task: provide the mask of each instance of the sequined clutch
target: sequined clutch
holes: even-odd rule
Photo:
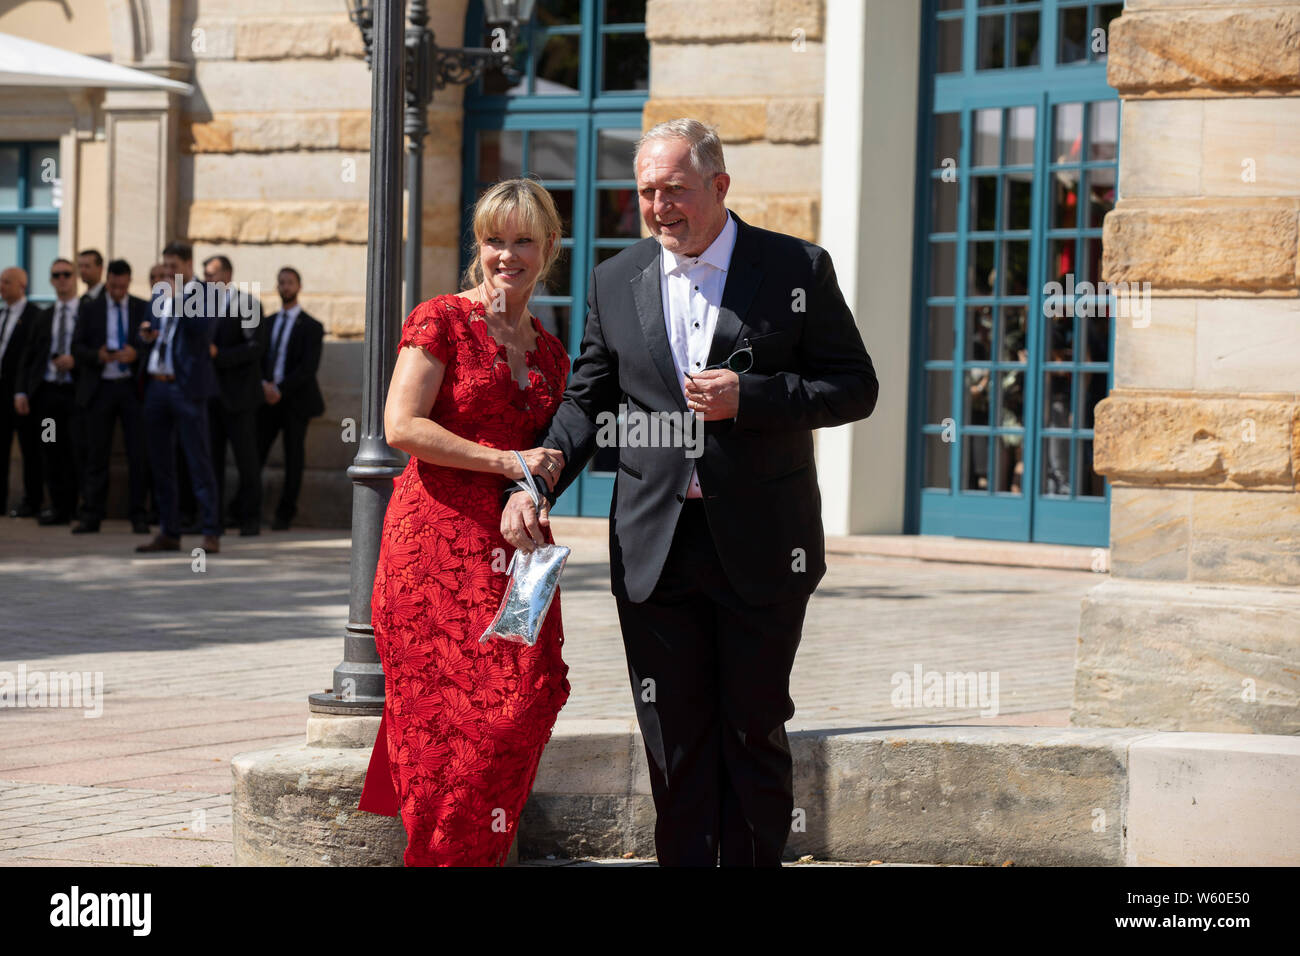
[[[571,552],[569,547],[551,544],[538,546],[531,552],[516,550],[507,569],[509,577],[501,604],[491,624],[479,640],[481,644],[494,637],[531,646],[535,644],[557,590],[560,576]],[[522,456],[516,451],[525,479],[516,483],[530,494],[535,505],[540,508],[541,496]]]

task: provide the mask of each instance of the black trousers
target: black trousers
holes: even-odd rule
[[[226,518],[225,469],[227,441],[233,450],[235,463],[239,478],[239,486],[232,505],[233,515],[242,529],[256,529],[260,526],[262,509],[261,458],[259,454],[256,407],[237,411],[227,410],[218,398],[209,407],[212,459],[218,489],[219,503],[223,526]]]
[[[9,505],[9,479],[11,455],[14,436],[17,435],[22,461],[23,491],[21,504],[39,512],[43,497],[43,470],[37,420],[33,414],[19,415],[14,411],[12,395],[0,387],[0,396],[8,395],[7,400],[0,400],[0,509],[6,516]]]
[[[793,822],[793,765],[784,724],[795,712],[789,693],[789,678],[809,598],[759,607],[748,606],[731,587],[719,562],[700,499],[686,499],[658,585],[645,602],[634,603],[615,593],[638,720],[643,734],[657,816],[655,835],[659,865],[779,866]]]
[[[43,477],[50,494],[52,512],[70,518],[77,513],[78,494],[82,486],[82,474],[86,457],[84,418],[74,403],[74,385],[41,381],[30,400],[40,446]]]
[[[295,517],[305,462],[305,438],[310,419],[287,408],[283,400],[274,404],[265,404],[258,407],[258,439],[260,464],[264,467],[272,444],[282,430],[284,435],[283,445],[285,466],[282,493],[276,509],[276,517],[288,521]]]
[[[102,380],[84,411],[87,440],[87,454],[81,519],[88,524],[99,524],[105,516],[109,478],[109,465],[115,424],[121,422],[128,465],[129,515],[133,523],[146,521],[145,497],[147,474],[147,459],[141,403],[137,395],[134,381],[128,378]]]
[[[160,514],[161,533],[170,537],[179,537],[181,533],[175,464],[176,449],[178,441],[186,458],[194,494],[200,514],[201,531],[204,535],[219,536],[223,533],[217,517],[216,484],[211,468],[206,401],[188,399],[177,383],[151,380],[147,383],[142,413],[146,425],[147,441],[154,491]]]

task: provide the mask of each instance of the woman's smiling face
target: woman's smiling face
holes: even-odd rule
[[[480,243],[480,263],[490,293],[503,292],[511,299],[527,298],[538,279],[545,258],[546,244],[543,239],[520,227],[518,214],[511,212],[499,228],[484,235]]]

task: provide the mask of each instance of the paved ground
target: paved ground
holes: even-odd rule
[[[40,528],[29,520],[0,519],[0,673],[88,672],[103,681],[99,706],[0,708],[0,865],[117,864],[230,865],[230,757],[303,737],[307,694],[326,688],[341,654],[347,608],[348,539],[331,530],[223,537],[223,549],[196,572],[189,554],[136,555],[126,522],[106,522],[101,535],[72,537],[66,527]],[[859,725],[962,722],[1066,724],[1080,599],[1098,578],[1087,572],[949,564],[892,558],[835,558],[810,609],[791,683],[798,711],[790,728],[833,721]],[[560,718],[632,716],[631,698],[609,582],[603,522],[557,521],[557,536],[575,549],[564,579],[565,654],[573,693]],[[999,716],[981,719],[976,708],[899,709],[891,703],[892,675],[921,671],[986,671],[998,675]]]

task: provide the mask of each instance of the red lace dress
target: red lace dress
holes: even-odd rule
[[[385,677],[386,702],[358,809],[401,818],[408,835],[404,865],[500,865],[506,858],[556,717],[569,695],[558,593],[535,646],[496,640],[478,643],[499,606],[512,548],[500,534],[501,493],[509,480],[500,475],[435,465],[412,457],[397,480],[387,508],[372,597],[372,623]],[[513,378],[504,351],[487,332],[482,305],[451,294],[420,303],[405,321],[399,346],[422,346],[447,365],[430,418],[461,437],[499,450],[536,448],[560,402],[571,362],[562,344],[533,320],[538,346],[526,355],[529,385],[521,389]]]

